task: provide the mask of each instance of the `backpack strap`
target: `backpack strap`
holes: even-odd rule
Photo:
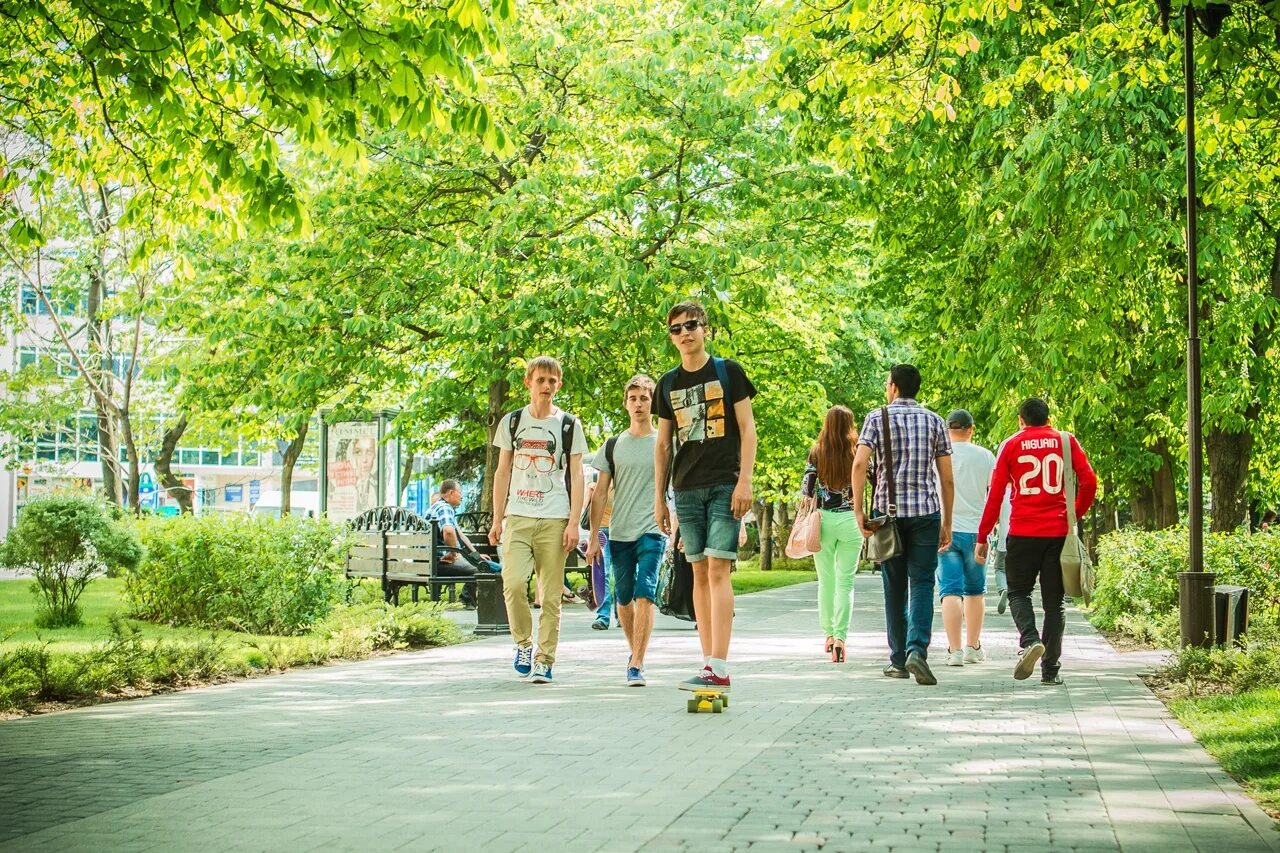
[[[618,439],[617,435],[608,439],[605,444],[604,449],[604,455],[609,468],[609,472],[612,478],[616,479],[616,470],[614,466],[614,452]]]
[[[673,387],[677,368],[673,368],[660,377],[658,385],[658,393],[661,395],[661,399],[665,400],[668,406],[671,406],[671,394]],[[674,427],[674,420],[672,442],[673,452],[678,449],[678,431]]]
[[[566,489],[571,491],[571,484],[570,471],[568,466],[574,433],[577,421],[573,415],[562,412],[561,427],[561,434],[560,463],[564,471]]]
[[[521,407],[512,412],[508,417],[510,437],[513,452],[515,448],[516,433],[522,417],[523,407]]]
[[[713,356],[711,360],[718,380],[721,385],[725,407],[726,431],[726,438],[729,434],[728,424],[732,422],[734,428],[732,432],[737,432],[736,412],[731,398],[730,383],[725,359]]]

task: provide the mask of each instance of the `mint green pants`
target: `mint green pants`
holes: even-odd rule
[[[854,578],[863,537],[853,512],[836,512],[823,510],[821,526],[821,550],[814,555],[818,581],[818,607],[821,626],[824,635],[846,640],[851,614]]]

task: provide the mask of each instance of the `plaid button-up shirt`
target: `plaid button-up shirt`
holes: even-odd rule
[[[891,433],[897,516],[906,518],[923,516],[942,511],[935,459],[952,454],[952,448],[943,419],[935,413],[923,407],[913,399],[897,398],[888,407]],[[883,427],[881,412],[878,408],[867,414],[857,443],[871,448],[880,463],[884,458],[882,438]],[[889,502],[887,478],[883,474],[876,478],[873,508],[880,513],[888,513]]]

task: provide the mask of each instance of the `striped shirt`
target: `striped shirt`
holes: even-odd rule
[[[913,399],[897,398],[888,407],[892,444],[892,454],[898,517],[918,517],[942,512],[935,458],[952,455],[951,445],[943,418],[923,407]],[[875,409],[864,418],[858,444],[870,447],[879,459],[883,459],[882,432],[882,416],[879,409]],[[889,502],[887,477],[881,476],[876,478],[873,508],[880,513],[888,513]]]

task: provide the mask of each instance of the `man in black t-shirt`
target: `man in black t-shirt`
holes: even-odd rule
[[[656,405],[659,422],[655,459],[655,516],[664,533],[670,533],[671,519],[664,494],[669,468],[675,495],[675,507],[685,554],[694,572],[694,607],[704,662],[701,672],[678,685],[687,691],[710,688],[728,692],[730,685],[727,663],[733,616],[733,594],[729,571],[737,555],[740,521],[752,503],[752,472],[756,454],[757,438],[751,400],[757,392],[740,365],[733,361],[711,357],[706,351],[707,313],[697,302],[683,302],[670,309],[667,320],[669,334],[681,357],[681,365],[665,374],[658,383]],[[673,437],[677,448],[671,460]]]

